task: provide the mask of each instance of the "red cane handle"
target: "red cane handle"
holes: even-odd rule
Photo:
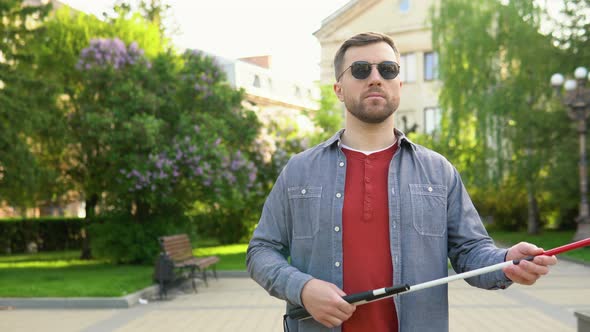
[[[561,254],[561,253],[576,249],[587,246],[590,246],[590,238],[586,238],[586,239],[581,240],[565,245],[546,251],[541,255],[545,255],[550,256]]]
[[[552,256],[560,254],[569,251],[587,246],[590,246],[590,237],[585,239],[581,240],[565,245],[558,247],[545,251],[541,255]],[[532,261],[537,256],[529,256],[524,258],[514,260],[514,264],[517,265],[523,260]]]

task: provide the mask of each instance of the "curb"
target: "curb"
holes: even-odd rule
[[[159,285],[153,285],[136,292],[122,297],[106,297],[102,298],[98,297],[47,298],[0,298],[0,306],[9,309],[102,309],[125,308],[129,308],[139,303],[140,298],[145,299],[152,298],[158,295]]]
[[[159,298],[159,284],[154,284],[143,289],[128,295],[120,297],[66,297],[54,298],[50,297],[44,298],[0,298],[0,310],[27,309],[125,309],[130,308],[138,304],[141,299],[152,301],[152,299]],[[247,271],[217,271],[218,277],[229,278],[249,278]],[[197,287],[204,282],[200,279],[196,279]],[[189,280],[185,280],[180,284],[175,287],[182,288],[183,283],[187,283]],[[169,296],[171,300],[175,296]]]
[[[223,271],[217,271],[217,275],[218,277],[229,278],[250,278],[250,274],[246,271],[234,270],[225,270]]]

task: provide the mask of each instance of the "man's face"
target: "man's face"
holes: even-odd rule
[[[385,42],[380,42],[363,46],[353,47],[349,48],[345,53],[342,70],[346,70],[340,78],[334,85],[334,90],[339,99],[344,102],[348,112],[361,121],[367,123],[380,123],[387,119],[397,110],[400,100],[400,92],[402,84],[398,75],[395,79],[384,79],[379,72],[376,65],[373,65],[370,75],[364,79],[358,79],[353,76],[349,67],[354,61],[364,61],[375,64],[385,61],[393,61],[399,64],[399,60],[396,56],[392,48]]]

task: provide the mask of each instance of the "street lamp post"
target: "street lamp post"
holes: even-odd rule
[[[561,86],[565,88],[566,92],[562,100],[564,104],[568,107],[568,114],[571,119],[577,122],[578,126],[580,162],[579,161],[580,193],[580,200],[579,215],[576,219],[577,225],[577,230],[574,236],[575,241],[590,237],[590,211],[587,198],[588,188],[587,160],[586,147],[587,119],[590,114],[590,89],[586,88],[586,84],[590,77],[588,70],[584,67],[577,67],[574,74],[575,79],[569,79],[564,82],[564,76],[558,73],[551,76],[551,84],[561,95]]]

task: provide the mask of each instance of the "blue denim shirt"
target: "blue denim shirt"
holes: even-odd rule
[[[306,282],[313,278],[323,279],[343,288],[342,257],[342,217],[347,161],[340,147],[342,130],[330,139],[293,157],[283,169],[265,203],[259,223],[250,242],[247,254],[248,270],[252,278],[272,295],[287,301],[287,309],[302,305],[301,292]],[[417,284],[448,276],[447,256],[455,271],[459,273],[503,262],[507,251],[497,248],[486,232],[456,169],[442,156],[409,140],[400,131],[395,130],[399,147],[389,166],[388,189],[390,248],[393,266],[393,284]],[[398,315],[399,331],[448,331],[448,288],[444,285],[394,297]],[[487,289],[506,288],[510,283],[501,270],[468,279],[471,285]],[[289,331],[340,331],[340,327],[329,329],[312,319],[293,321],[288,319]]]

